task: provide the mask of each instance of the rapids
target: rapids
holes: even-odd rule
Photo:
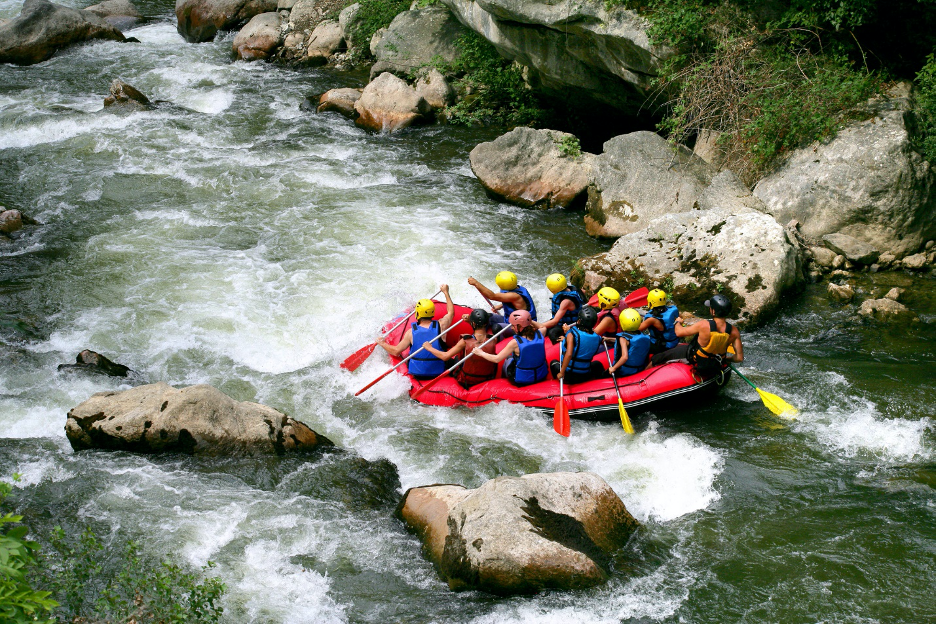
[[[41,221],[0,249],[0,477],[21,473],[14,500],[36,529],[90,523],[99,534],[139,538],[147,552],[198,567],[211,560],[228,587],[224,604],[230,622],[476,622],[927,621],[936,618],[931,579],[936,575],[936,353],[934,280],[894,274],[862,279],[863,290],[910,284],[907,301],[924,319],[910,328],[880,328],[856,320],[854,307],[830,305],[820,284],[791,299],[771,325],[745,334],[747,376],[801,409],[797,421],[776,420],[737,377],[714,403],[689,410],[636,416],[634,438],[609,424],[573,421],[571,439],[557,437],[547,419],[526,408],[501,404],[471,411],[430,408],[409,402],[404,377],[391,376],[357,399],[353,393],[388,367],[379,350],[354,374],[338,369],[341,359],[373,339],[384,321],[447,281],[457,302],[481,305],[466,277],[492,284],[497,270],[512,269],[548,311],[544,277],[608,246],[586,237],[580,213],[526,211],[489,200],[472,177],[466,154],[499,130],[432,126],[385,137],[366,133],[339,116],[301,111],[306,96],[339,86],[358,86],[364,77],[230,61],[231,34],[210,44],[187,45],[176,32],[172,2],[139,3],[149,22],[129,32],[140,44],[100,43],[74,48],[32,67],[0,66],[0,203]],[[504,599],[471,592],[451,594],[391,512],[402,491],[363,478],[353,457],[203,460],[98,452],[73,453],[64,436],[65,413],[95,392],[129,387],[126,381],[56,371],[88,347],[134,369],[138,381],[213,385],[237,399],[262,402],[287,413],[367,460],[387,459],[396,466],[402,488],[444,481],[474,487],[493,477],[542,471],[591,470],[606,478],[644,527],[617,557],[612,581],[593,590]],[[130,115],[103,111],[102,100],[115,77],[172,106]],[[0,18],[18,14],[19,1],[0,0]]]

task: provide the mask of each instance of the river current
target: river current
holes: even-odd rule
[[[491,284],[498,270],[512,269],[548,310],[544,277],[608,246],[586,237],[580,213],[530,211],[491,201],[469,171],[467,153],[499,130],[431,126],[389,136],[366,133],[339,116],[302,111],[304,98],[336,86],[359,86],[363,77],[230,61],[231,34],[212,43],[189,45],[176,33],[172,2],[140,3],[149,20],[129,33],[139,44],[100,43],[74,48],[32,67],[0,66],[0,203],[41,221],[0,249],[0,477],[21,473],[15,497],[33,526],[92,524],[100,535],[133,536],[149,552],[197,568],[212,560],[228,588],[223,606],[230,622],[919,622],[936,620],[932,583],[936,573],[936,321],[933,279],[893,274],[860,280],[860,291],[908,286],[907,302],[923,319],[910,327],[884,328],[857,321],[854,307],[832,305],[819,284],[789,298],[775,322],[744,334],[748,377],[802,410],[796,421],[778,420],[737,377],[715,402],[694,409],[636,415],[633,438],[612,424],[573,421],[569,440],[555,435],[549,420],[526,408],[501,404],[470,411],[425,407],[408,401],[406,379],[394,374],[357,399],[353,392],[388,368],[380,349],[354,374],[337,368],[344,357],[375,338],[381,323],[447,282],[457,302],[482,304],[466,277]],[[401,489],[435,482],[477,486],[495,476],[566,470],[592,470],[609,482],[643,527],[617,557],[611,582],[592,590],[503,599],[475,592],[451,593],[420,553],[420,544],[391,515],[393,503],[351,457],[198,460],[71,450],[64,434],[65,413],[95,392],[130,388],[126,381],[56,371],[88,347],[134,369],[137,381],[213,385],[238,400],[258,401],[287,413],[367,460],[387,459],[397,467]],[[103,110],[103,98],[115,77],[170,105],[128,115]],[[0,0],[0,18],[16,16],[21,3]]]

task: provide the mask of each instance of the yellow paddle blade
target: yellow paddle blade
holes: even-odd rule
[[[773,414],[790,418],[794,418],[799,412],[796,408],[789,404],[779,397],[773,394],[764,391],[757,387],[756,390],[760,396],[763,402]]]
[[[620,416],[623,429],[628,434],[634,434],[635,432],[630,421],[629,417],[623,404],[622,399],[619,398],[618,400]]]

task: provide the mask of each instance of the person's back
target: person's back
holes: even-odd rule
[[[478,384],[492,379],[496,376],[497,364],[492,363],[480,357],[470,357],[458,369],[456,373],[456,381],[466,389]],[[473,335],[468,335],[461,337],[465,344],[462,358],[466,358],[476,347],[480,347],[484,352],[492,355],[496,354],[496,345],[494,340],[489,341],[485,330],[481,330],[482,336],[477,329]]]
[[[514,385],[522,386],[536,383],[545,379],[548,373],[548,367],[545,352],[545,341],[541,333],[529,326],[514,337],[519,351],[519,355],[514,360],[505,370],[505,375]]]
[[[564,335],[563,325],[573,325],[577,322],[581,308],[586,302],[585,296],[576,286],[569,284],[564,275],[556,273],[549,276],[546,281],[547,288],[553,293],[551,300],[551,309],[552,317],[546,322],[533,324],[538,329],[545,329],[547,335],[554,344],[559,342]]]
[[[650,337],[640,331],[641,319],[640,313],[630,307],[620,314],[620,332],[616,335],[614,360],[617,364],[613,367],[613,371],[619,378],[633,375],[644,370],[648,362],[653,341]],[[627,357],[623,358],[623,352],[626,347]]]
[[[445,372],[445,363],[438,357],[426,349],[417,352],[425,342],[429,342],[435,349],[441,351],[446,348],[439,336],[441,332],[439,321],[421,319],[411,325],[413,350],[414,354],[408,365],[409,374],[417,378],[432,378]]]
[[[679,316],[678,307],[667,301],[667,294],[658,288],[648,292],[647,301],[650,309],[644,316],[639,328],[640,331],[649,331],[653,341],[651,352],[656,354],[675,347],[680,343],[675,331],[676,320]]]
[[[551,361],[550,366],[553,376],[558,379],[562,379],[571,384],[584,382],[600,376],[605,370],[600,362],[594,361],[594,357],[603,346],[603,339],[593,329],[597,321],[597,312],[590,306],[583,306],[577,324],[569,330],[560,347],[561,361]]]

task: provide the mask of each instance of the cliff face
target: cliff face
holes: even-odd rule
[[[605,104],[629,114],[635,114],[646,101],[652,80],[656,77],[662,62],[673,53],[669,49],[651,45],[647,33],[648,23],[634,13],[620,8],[608,12],[602,0],[546,2],[523,0],[441,0],[464,25],[480,34],[492,44],[501,55],[528,68],[527,78],[531,85],[545,92],[561,95],[571,89],[578,94]]]

